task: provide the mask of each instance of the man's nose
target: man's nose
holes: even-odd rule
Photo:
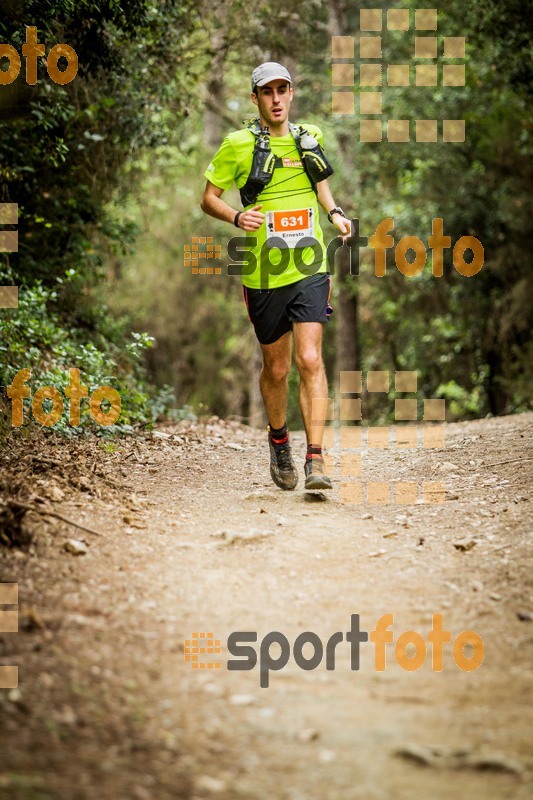
[[[274,103],[278,103],[280,100],[280,96],[275,90],[273,93],[273,99]]]

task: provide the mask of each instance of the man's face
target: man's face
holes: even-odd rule
[[[257,94],[252,93],[251,98],[253,103],[257,105],[261,116],[269,126],[277,126],[284,123],[288,119],[289,111],[293,96],[293,91],[289,83],[283,79],[278,79],[270,82],[262,87],[256,87]]]

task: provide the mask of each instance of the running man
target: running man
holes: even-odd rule
[[[322,149],[322,132],[314,125],[296,126],[288,120],[293,95],[292,80],[287,68],[275,62],[265,62],[253,71],[251,79],[251,99],[260,115],[248,127],[229,133],[204,173],[207,180],[201,203],[203,212],[236,226],[247,234],[246,263],[242,265],[243,294],[263,355],[260,387],[269,423],[270,471],[274,483],[282,489],[291,490],[297,486],[298,475],[292,456],[286,419],[289,374],[294,340],[295,359],[300,378],[299,401],[307,439],[305,466],[305,489],[330,489],[332,480],[325,474],[322,447],[327,384],[322,355],[322,333],[330,312],[331,280],[327,271],[326,254],[319,219],[318,202],[344,237],[350,235],[350,222],[335,204],[326,178],[333,172]],[[222,199],[223,193],[235,184],[239,189],[244,210],[238,212]]]

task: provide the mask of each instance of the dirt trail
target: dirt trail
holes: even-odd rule
[[[51,441],[48,452],[31,462],[35,490],[62,514],[103,534],[95,537],[54,519],[28,514],[35,542],[28,548],[0,549],[0,581],[19,581],[20,632],[0,635],[0,664],[19,664],[19,690],[0,690],[0,798],[16,800],[156,800],[213,798],[217,800],[378,800],[525,799],[531,796],[531,663],[533,596],[529,555],[532,414],[447,425],[446,450],[367,451],[363,459],[363,480],[443,481],[447,492],[445,504],[379,505],[343,503],[337,491],[326,499],[276,490],[268,478],[265,433],[215,421],[204,429],[167,428],[145,439],[98,450],[92,459],[64,460],[69,444]],[[360,614],[361,629],[369,632],[383,614],[393,613],[395,638],[410,629],[427,636],[434,613],[442,613],[453,640],[463,630],[475,630],[484,641],[484,664],[473,673],[458,669],[446,644],[443,672],[431,671],[431,651],[420,670],[409,672],[395,664],[394,645],[388,644],[386,671],[374,670],[374,644],[362,643],[360,670],[351,670],[348,642],[337,645],[335,671],[299,669],[292,656],[284,669],[270,674],[270,688],[259,687],[259,669],[228,672],[225,642],[232,631],[257,631],[259,641],[272,630],[285,634],[291,646],[302,631],[315,631],[324,644],[335,631],[348,632],[351,614]],[[194,669],[184,660],[184,641],[206,630],[222,641],[222,669]],[[63,548],[70,537],[86,543],[87,554],[76,556]],[[292,438],[300,464],[304,448],[302,434]]]

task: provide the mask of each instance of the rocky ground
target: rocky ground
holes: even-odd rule
[[[0,582],[18,582],[19,631],[0,633],[0,665],[19,665],[19,687],[0,690],[0,798],[19,800],[157,800],[209,798],[216,800],[471,800],[525,800],[532,794],[531,705],[533,593],[529,560],[532,414],[446,425],[446,449],[374,449],[363,452],[362,481],[442,484],[443,503],[353,503],[339,488],[343,467],[332,453],[337,488],[330,494],[279,491],[269,482],[265,433],[214,419],[204,425],[184,422],[135,439],[105,442],[12,432],[0,454]],[[301,670],[292,655],[297,635],[312,630],[324,644],[337,631],[347,633],[353,614],[359,614],[361,629],[371,632],[382,615],[393,614],[394,643],[386,645],[386,670],[375,671],[373,643],[361,643],[360,670],[351,670],[349,643],[337,645],[335,669]],[[418,631],[426,641],[434,614],[440,613],[453,641],[463,631],[475,631],[483,641],[484,661],[474,672],[460,669],[452,659],[452,644],[445,645],[442,672],[432,671],[430,644],[425,664],[411,672],[396,664],[395,641],[405,631]],[[284,669],[270,672],[268,689],[260,687],[260,670],[228,671],[227,638],[235,631],[257,632],[256,652],[269,631],[284,634],[292,651]],[[221,643],[220,667],[192,668],[183,648],[194,632],[212,632]],[[303,435],[293,439],[299,463],[303,462]],[[305,645],[302,657],[311,658],[312,645]],[[464,657],[476,655],[467,645]]]

